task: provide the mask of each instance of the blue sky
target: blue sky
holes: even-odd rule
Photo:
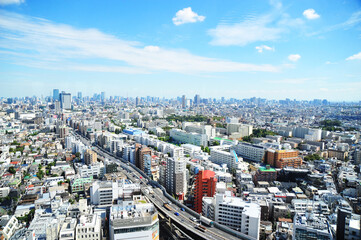
[[[0,0],[0,96],[7,97],[41,95],[50,95],[54,87],[74,94],[79,90],[85,95],[91,95],[95,92],[105,91],[107,95],[132,96],[179,96],[185,94],[191,98],[197,93],[204,97],[248,98],[253,96],[271,99],[305,99],[324,98],[334,101],[361,101],[361,1],[356,0],[334,1],[323,0],[283,1],[274,0],[224,1],[97,1],[87,0],[67,1]]]

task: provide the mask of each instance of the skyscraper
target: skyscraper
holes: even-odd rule
[[[53,89],[53,101],[60,100],[59,95],[59,89]]]
[[[137,107],[140,103],[140,98],[138,97],[136,97],[136,105]]]
[[[196,96],[195,94],[194,101],[194,105],[199,105],[200,103],[200,96],[198,93]]]
[[[82,99],[82,92],[78,92],[77,95],[78,99]]]
[[[101,102],[105,102],[105,92],[101,92]]]
[[[185,95],[183,95],[182,98],[182,107],[183,109],[186,108],[187,104],[187,100]]]
[[[64,109],[71,109],[71,95],[70,93],[66,93],[63,91],[60,95],[60,100],[61,108]]]

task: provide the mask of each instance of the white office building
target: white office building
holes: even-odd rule
[[[97,163],[90,165],[82,165],[77,168],[77,171],[80,176],[80,177],[85,178],[93,176],[95,176],[98,178],[102,178],[104,175],[106,170],[105,169],[103,162],[97,162]]]
[[[140,196],[134,196],[132,201],[124,201],[116,205],[112,206],[110,210],[109,225],[109,235],[111,240],[131,239],[138,240],[148,240],[159,239],[159,225],[158,214],[153,204],[146,202],[146,200]]]
[[[60,95],[60,104],[62,109],[66,109],[67,110],[71,109],[71,94],[69,93],[62,92]]]
[[[76,227],[76,240],[80,239],[95,240],[101,240],[102,238],[101,218],[99,215],[95,214],[88,214],[86,215],[81,215],[78,220],[78,223]]]
[[[109,207],[117,200],[132,199],[133,195],[140,193],[140,185],[137,183],[131,183],[128,179],[123,179],[115,182],[111,181],[99,181],[93,182],[91,188],[90,186],[90,191],[91,203],[103,207]]]
[[[225,194],[221,194],[217,193],[214,197],[204,197],[202,200],[202,215],[214,220],[220,224],[224,225],[235,230],[243,233],[256,239],[259,239],[260,223],[261,209],[259,205],[255,203],[244,202],[241,198],[235,197],[231,197],[229,191]]]

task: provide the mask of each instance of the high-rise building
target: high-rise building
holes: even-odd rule
[[[60,95],[60,100],[61,108],[63,109],[67,109],[67,110],[71,109],[71,94],[69,93],[62,92]]]
[[[101,92],[101,102],[105,102],[105,92]]]
[[[195,95],[194,100],[194,105],[198,105],[202,102],[201,101],[200,95],[196,94],[198,95]]]
[[[87,149],[84,154],[84,160],[85,164],[90,165],[97,162],[97,153],[89,149]]]
[[[139,106],[140,102],[140,98],[138,97],[136,97],[136,106]]]
[[[135,154],[136,154],[135,158],[136,166],[143,171],[144,171],[144,166],[145,166],[144,162],[145,158],[145,155],[151,155],[151,149],[147,147],[143,146],[140,148],[136,148],[136,150]]]
[[[187,99],[185,95],[183,95],[182,98],[182,108],[185,109],[187,105]]]
[[[187,183],[186,182],[186,165],[185,161],[181,158],[175,159],[177,158],[169,158],[167,159],[166,172],[166,190],[171,194],[175,194],[179,196],[183,196],[186,192]]]
[[[54,108],[56,113],[62,112],[61,111],[61,106],[60,101],[56,100],[54,103]]]
[[[77,95],[78,99],[81,100],[82,98],[82,92],[78,92]]]
[[[53,89],[53,101],[60,100],[59,95],[59,89]]]
[[[209,170],[205,170],[203,171],[199,171],[197,175],[196,176],[195,182],[194,199],[194,209],[197,213],[201,213],[202,211],[202,200],[204,196],[209,197],[213,197],[215,193],[216,189],[217,180],[213,171]]]

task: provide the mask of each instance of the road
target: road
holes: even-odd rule
[[[97,154],[114,162],[127,171],[126,174],[129,179],[134,182],[139,182],[143,190],[143,195],[144,195],[159,209],[175,222],[204,239],[216,240],[220,239],[225,240],[241,239],[214,227],[210,227],[205,225],[201,225],[207,229],[203,232],[195,228],[200,224],[199,220],[195,221],[191,220],[191,218],[195,218],[189,212],[183,211],[175,204],[170,203],[169,199],[165,197],[161,189],[153,187],[147,184],[149,180],[144,177],[128,163],[125,163],[126,161],[117,157],[115,157],[108,152],[96,145],[92,145],[90,141],[84,137],[75,132],[74,131],[74,136],[79,140],[83,142],[87,146],[92,146],[93,151],[97,152]],[[165,203],[168,203],[172,209],[172,212],[163,207]],[[153,189],[154,193],[147,193],[147,191],[144,191],[145,188],[149,188]],[[175,212],[179,212],[179,216],[175,216]]]

